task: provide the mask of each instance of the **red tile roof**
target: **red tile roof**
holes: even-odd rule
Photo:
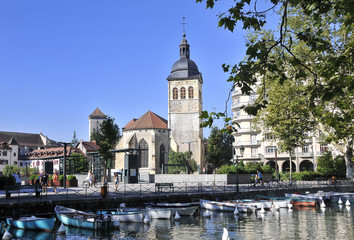
[[[148,112],[138,119],[132,119],[123,129],[123,131],[141,129],[167,129],[167,120],[161,117],[154,113],[149,110]]]
[[[87,152],[94,152],[98,151],[100,147],[94,142],[82,142],[83,147],[85,148]]]

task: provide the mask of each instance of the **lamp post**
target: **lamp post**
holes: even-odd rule
[[[239,149],[240,151],[240,156],[239,154],[238,156],[236,152],[236,186],[237,196],[239,195],[239,183],[238,172],[239,168],[238,167],[238,163],[239,157],[243,157],[244,149],[245,149],[243,145],[241,145]]]
[[[278,171],[277,156],[277,147],[275,147],[275,161],[276,175],[276,179],[277,183],[279,179],[278,176]]]

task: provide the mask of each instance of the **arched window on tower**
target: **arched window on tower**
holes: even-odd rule
[[[178,99],[178,89],[177,88],[173,88],[173,99]]]
[[[148,153],[149,155],[148,143],[143,139],[139,141],[139,145],[140,159],[139,164],[141,168],[147,168],[148,166]]]
[[[188,95],[189,99],[190,99],[194,98],[193,87],[189,87],[188,91]]]
[[[181,99],[185,99],[186,97],[186,91],[184,87],[182,87],[181,90]]]
[[[162,164],[165,164],[165,148],[163,144],[161,144],[160,147],[160,161],[159,165],[161,169],[162,168]]]

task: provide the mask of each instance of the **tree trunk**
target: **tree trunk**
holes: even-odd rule
[[[346,146],[345,153],[344,152],[344,157],[346,165],[346,178],[352,180],[353,180],[354,176],[353,175],[353,164],[352,160],[353,156],[353,151],[352,147],[353,143],[353,140],[349,140]]]

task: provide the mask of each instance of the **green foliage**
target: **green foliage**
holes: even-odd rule
[[[120,137],[120,133],[118,125],[114,123],[115,119],[111,117],[107,117],[102,123],[100,129],[97,131],[93,132],[92,136],[92,140],[95,140],[97,145],[100,147],[99,152],[99,153],[102,157],[104,161],[104,173],[106,172],[107,164],[108,164],[113,160],[114,154],[110,151],[114,149]]]
[[[67,176],[67,180],[70,180],[68,181],[72,180],[76,180],[76,176],[72,175],[68,175],[70,176]],[[59,179],[60,181],[60,178]]]
[[[234,174],[236,170],[236,167],[235,166],[224,164],[226,165],[223,165],[219,168],[217,169],[216,173],[219,174]]]
[[[5,176],[9,176],[18,172],[19,170],[20,172],[20,168],[18,166],[14,165],[6,165],[4,168],[3,173]]]
[[[339,156],[334,159],[333,160],[332,154],[331,152],[327,152],[321,156],[317,159],[317,171],[325,176],[329,177],[333,175],[340,176],[344,175],[346,170],[345,162],[343,158]]]
[[[213,164],[216,168],[224,164],[230,163],[230,161],[232,158],[232,148],[233,136],[226,133],[222,133],[217,127],[213,127],[209,136],[207,143],[207,148],[206,161],[209,163]]]
[[[10,176],[0,176],[0,189],[3,189],[1,190],[5,189],[5,185],[14,185],[15,183],[15,179],[12,175]]]
[[[39,175],[37,174],[32,174],[29,179],[33,181],[34,180],[35,180],[39,179]]]
[[[87,172],[89,168],[89,165],[87,160],[84,155],[83,155],[79,153],[72,153],[70,157],[67,161],[67,165],[70,167],[70,173],[80,173]]]
[[[62,181],[64,179],[64,175],[59,175],[59,181]]]
[[[337,148],[343,153],[347,171],[347,178],[353,178],[353,150],[354,126],[352,121],[354,117],[353,105],[354,91],[353,64],[354,40],[353,30],[354,26],[353,0],[321,0],[303,1],[293,0],[271,1],[265,11],[256,11],[262,8],[259,1],[235,0],[233,5],[219,14],[219,26],[229,30],[233,31],[236,25],[241,23],[242,27],[250,31],[246,45],[247,49],[245,59],[239,63],[234,65],[223,64],[223,71],[231,73],[227,81],[232,83],[232,90],[236,87],[240,89],[243,94],[250,94],[258,81],[263,92],[253,105],[248,106],[244,109],[248,114],[256,115],[269,104],[276,105],[275,99],[268,101],[276,91],[269,91],[274,84],[278,85],[278,90],[290,84],[296,83],[301,86],[300,90],[303,94],[295,93],[286,95],[300,97],[299,101],[295,101],[296,105],[292,104],[296,98],[286,98],[282,99],[290,101],[287,106],[290,111],[278,126],[288,128],[289,136],[283,136],[281,129],[274,130],[274,123],[267,126],[274,131],[279,133],[277,139],[282,141],[282,147],[289,150],[292,144],[299,146],[302,140],[298,132],[307,130],[307,126],[312,126],[304,122],[305,129],[298,129],[296,122],[300,122],[304,120],[316,120],[326,131],[328,140],[339,144]],[[225,113],[213,113],[202,112],[203,127],[212,125],[214,119],[225,118],[225,132],[230,124],[230,120]],[[266,30],[267,14],[278,12],[279,20],[278,30]],[[213,8],[218,0],[195,0],[200,3],[205,1],[207,8]],[[273,111],[273,119],[282,114],[275,115]],[[299,113],[295,112],[297,106]],[[311,117],[306,119],[306,114]],[[295,139],[291,139],[292,134]]]
[[[25,175],[27,171],[27,176],[30,175],[35,174],[37,171],[38,170],[34,167],[27,167],[27,170],[26,167],[22,167],[20,171],[22,174],[23,175]]]
[[[262,172],[266,174],[273,174],[274,170],[273,169],[270,165],[264,165],[266,166],[262,166],[261,171]]]
[[[175,152],[171,150],[169,153],[169,160],[168,164],[178,164],[189,165],[189,156],[188,152],[183,152],[185,153],[179,152]],[[187,168],[184,166],[169,166],[168,169],[168,173],[171,174],[187,173]],[[192,173],[196,171],[197,169],[197,165],[194,159],[191,158],[190,163],[190,170]],[[192,151],[190,154],[191,154],[192,157]]]
[[[258,169],[259,170],[262,172],[262,165],[261,163],[251,162],[247,162],[244,169],[245,169],[246,172],[252,174],[256,174]]]

